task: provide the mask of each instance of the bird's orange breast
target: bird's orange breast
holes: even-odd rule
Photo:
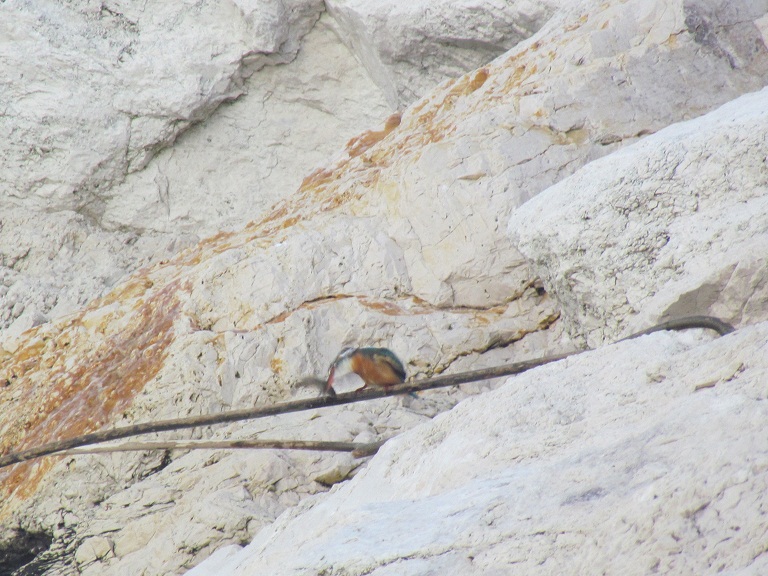
[[[386,387],[399,384],[403,381],[388,363],[384,362],[377,362],[357,353],[351,359],[351,369],[362,378],[367,386],[377,386]]]

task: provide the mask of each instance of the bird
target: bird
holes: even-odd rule
[[[364,382],[364,386],[356,391],[362,390],[368,387],[381,387],[386,389],[390,387],[404,382],[406,378],[406,372],[402,363],[392,351],[386,348],[365,347],[361,348],[345,348],[339,353],[330,366],[325,392],[328,395],[335,395],[333,385],[336,379],[340,378],[350,373],[356,373]]]

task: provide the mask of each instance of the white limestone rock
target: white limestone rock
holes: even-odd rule
[[[394,108],[403,108],[419,98],[445,79],[455,77],[480,67],[538,31],[557,9],[563,9],[563,3],[550,0],[526,0],[520,3],[492,0],[394,0],[371,2],[364,0],[328,0],[325,5],[335,21],[340,36],[353,51]]]
[[[370,162],[382,157],[388,166],[376,186],[412,274],[413,293],[438,305],[486,306],[501,302],[531,278],[523,257],[505,235],[510,215],[523,203],[588,162],[684,118],[701,114],[745,92],[763,87],[768,67],[768,56],[760,27],[768,3],[741,6],[735,14],[722,2],[629,2],[615,5],[602,3],[580,12],[560,11],[536,34],[474,74],[444,84],[403,113],[402,122],[385,140],[398,154],[374,150],[348,160],[339,175],[350,194],[361,188],[359,181]]]
[[[173,146],[160,152],[144,170],[130,175],[111,190],[101,222],[109,228],[126,228],[140,232],[184,232],[206,235],[242,226],[250,220],[255,220],[271,205],[294,192],[308,172],[363,129],[376,125],[390,113],[381,94],[329,27],[329,17],[324,14],[302,41],[302,48],[291,64],[264,68],[243,83],[245,94],[233,102],[224,104],[206,122],[187,131]]]
[[[214,0],[203,4],[154,1],[141,3],[80,0],[76,2],[5,2],[0,9],[0,33],[14,42],[4,42],[0,48],[0,68],[6,81],[0,105],[4,111],[0,125],[6,152],[0,158],[0,207],[17,204],[39,209],[79,211],[98,221],[104,200],[104,189],[120,182],[127,173],[142,169],[157,150],[173,142],[177,136],[193,123],[204,119],[222,102],[241,95],[243,78],[270,59],[284,62],[294,57],[301,38],[320,16],[321,0],[271,0],[267,2],[227,2]]]
[[[730,573],[760,573],[768,568],[761,543],[765,528],[760,504],[768,487],[768,445],[763,426],[768,413],[764,381],[768,363],[760,351],[768,337],[768,323],[761,323],[720,339],[703,333],[661,333],[597,350],[512,378],[496,391],[466,400],[451,411],[389,442],[353,480],[286,512],[216,572],[222,576],[255,574],[362,573],[378,576],[394,574],[478,574],[649,573],[701,574],[713,569]],[[738,362],[738,368],[709,388],[695,390],[703,377],[720,369],[724,357]],[[196,573],[207,573],[203,562]]]
[[[89,301],[109,290],[129,272],[156,259],[168,258],[182,249],[195,244],[199,239],[196,235],[183,233],[141,235],[127,231],[105,232],[82,215],[68,210],[41,212],[25,208],[8,207],[3,209],[0,225],[0,347],[13,346],[9,342],[17,337],[20,329],[25,330],[41,322],[15,324],[17,328],[9,329],[28,309],[34,312],[37,319],[60,317],[80,309]]]
[[[58,26],[44,29],[56,39],[55,46],[34,35],[37,26],[28,6],[5,3],[0,10],[9,12],[0,25],[30,36],[27,64],[36,69],[25,78],[45,84],[46,121],[9,114],[0,119],[9,135],[0,159],[10,166],[1,172],[7,187],[0,191],[0,330],[9,327],[27,305],[52,318],[67,314],[106,292],[127,274],[149,262],[163,260],[206,235],[256,219],[265,208],[296,189],[309,169],[355,134],[389,114],[379,93],[323,19],[306,37],[305,50],[290,64],[266,67],[246,79],[238,79],[237,101],[222,107],[205,122],[191,128],[170,148],[160,152],[141,169],[127,167],[128,152],[111,150],[106,142],[93,140],[106,137],[98,113],[119,119],[127,113],[112,106],[116,96],[137,98],[150,93],[137,83],[154,82],[154,67],[129,82],[120,75],[127,64],[114,63],[77,90],[91,90],[88,108],[73,108],[72,101],[52,91],[55,85],[69,94],[69,84],[78,82],[77,67],[110,54],[85,51],[80,44],[103,42],[91,33],[119,17],[107,5],[100,13],[85,5],[54,8]],[[185,104],[184,74],[224,74],[216,67],[243,75],[268,61],[274,65],[294,58],[300,38],[319,16],[317,2],[259,2],[236,13],[221,6],[220,23],[210,29],[188,12],[191,8],[176,7],[186,19],[171,31],[157,31],[171,6],[156,10],[151,4],[133,18],[138,23],[126,32],[135,59],[152,59],[152,66],[177,67],[175,79],[165,96],[181,107],[196,107],[211,113],[224,97],[216,93],[190,93]],[[25,191],[25,178],[36,178],[21,162],[32,142],[56,140],[56,149],[103,168],[111,164],[104,155],[123,159],[106,173],[88,175],[93,182],[88,202],[66,200],[74,194],[55,193],[65,200],[43,199]],[[244,51],[240,62],[208,64],[215,34],[224,34],[222,27],[232,26],[258,46]],[[35,156],[34,169],[69,179],[74,165],[53,152],[42,161]],[[49,79],[43,61],[51,61],[49,52],[69,50],[68,57],[73,62],[56,85]],[[178,47],[164,47],[163,42],[174,43],[177,35],[184,35],[186,43],[200,42],[198,49],[176,58]],[[182,130],[178,111],[167,106],[175,130],[166,145]],[[15,63],[20,54],[0,54],[0,67]],[[233,49],[242,41],[226,32],[223,46]],[[110,34],[124,33],[107,26],[104,41],[121,45]],[[75,189],[85,184],[61,180],[57,185]],[[78,114],[79,130],[68,129],[72,114]],[[142,153],[156,152],[165,144],[155,141]],[[30,104],[30,114],[42,114],[39,102]],[[130,121],[137,126],[142,122],[140,114]],[[13,106],[24,106],[25,99],[19,97]],[[206,28],[205,35],[197,34],[195,26]],[[161,82],[151,89],[156,93],[166,84]],[[155,49],[169,60],[157,59]],[[131,5],[123,11],[140,10]],[[205,9],[216,12],[214,3]],[[23,81],[13,87],[22,90]]]
[[[768,319],[768,270],[764,259],[768,249],[768,138],[768,89],[741,97],[702,117],[670,127],[630,147],[592,163],[527,203],[511,218],[510,231],[563,308],[564,316],[575,334],[583,334],[592,345],[650,326],[665,318],[707,313],[737,324],[749,324]]]
[[[218,549],[202,564],[187,573],[190,576],[218,576],[223,566],[229,561],[241,550],[241,546],[229,545]]]

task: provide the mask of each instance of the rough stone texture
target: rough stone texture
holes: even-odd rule
[[[348,148],[348,156],[337,159],[336,172],[357,177],[353,183],[336,182],[333,170],[317,172],[306,184],[309,189],[330,185],[354,195],[358,181],[371,174],[369,162],[387,163],[388,170],[376,178],[376,192],[388,201],[387,214],[405,237],[402,243],[416,296],[444,305],[484,306],[499,302],[529,278],[515,247],[504,238],[508,218],[519,205],[585,163],[682,118],[710,110],[712,103],[727,94],[762,87],[766,64],[766,51],[759,27],[753,21],[764,15],[766,6],[752,6],[739,15],[729,14],[722,24],[699,18],[695,27],[685,23],[693,11],[700,15],[714,11],[714,4],[628,3],[595,7],[584,14],[557,14],[540,32],[478,72],[445,84],[404,112],[401,125],[386,138],[384,149],[366,151],[367,146],[381,136],[374,133]],[[696,30],[708,27],[712,32],[704,47]],[[600,86],[599,99],[594,96],[594,86]],[[477,255],[489,254],[481,265]],[[287,209],[299,210],[298,200]]]
[[[290,65],[266,67],[244,83],[248,94],[221,106],[210,119],[186,132],[173,146],[162,151],[145,170],[128,176],[125,182],[113,188],[106,203],[103,221],[108,226],[142,231],[187,232],[204,235],[239,226],[259,217],[268,207],[297,189],[306,173],[362,130],[376,125],[390,114],[380,93],[329,27],[330,18],[325,14],[302,41],[302,49]]]
[[[694,314],[711,314],[737,324],[749,324],[768,319],[768,282],[765,257],[768,246],[768,89],[740,98],[699,119],[675,125],[606,158],[593,162],[529,202],[514,215],[509,226],[523,251],[562,306],[563,313],[573,334],[586,334],[590,345],[613,339],[665,319]]]
[[[51,211],[71,209],[99,222],[104,200],[98,189],[120,182],[127,173],[143,168],[155,152],[171,142],[193,122],[206,118],[221,102],[241,95],[244,76],[267,63],[291,60],[299,47],[299,39],[312,27],[322,9],[321,0],[273,0],[266,2],[132,2],[97,2],[82,0],[63,5],[58,2],[4,2],[0,12],[1,34],[12,41],[0,44],[0,67],[5,70],[0,131],[6,143],[0,166],[3,206],[23,205]]]
[[[762,574],[768,567],[768,535],[764,494],[768,486],[768,443],[763,426],[768,414],[766,391],[768,323],[762,323],[717,340],[701,334],[656,334],[594,351],[508,380],[500,389],[465,401],[450,411],[388,443],[358,476],[324,496],[304,501],[261,532],[251,544],[217,567],[218,576],[326,574],[407,575],[434,574],[692,574],[725,573]],[[195,576],[209,573],[205,563],[187,574]]]
[[[389,345],[416,376],[496,364],[570,349],[556,300],[547,294],[507,233],[509,217],[521,203],[595,159],[679,119],[699,114],[746,91],[761,87],[768,63],[760,27],[766,6],[646,1],[589,4],[582,12],[557,13],[537,34],[482,69],[445,84],[382,127],[354,137],[336,157],[305,177],[298,191],[243,228],[215,235],[141,270],[86,307],[16,335],[0,360],[0,452],[104,427],[270,403],[308,392],[293,387],[306,374],[323,375],[339,348],[348,344]],[[23,532],[51,536],[52,546],[34,561],[55,571],[78,570],[91,574],[174,573],[193,566],[219,547],[247,543],[284,511],[328,488],[321,483],[361,472],[346,456],[223,451],[48,459],[0,471],[0,550]],[[320,412],[181,433],[181,437],[275,437],[370,440],[395,435],[429,420],[473,393],[493,387],[486,382],[463,389]],[[543,428],[559,415],[545,408],[568,403],[554,397],[538,404]],[[450,454],[467,451],[458,443],[443,449]],[[530,453],[547,453],[546,437]],[[632,410],[632,395],[616,401]],[[610,420],[610,402],[598,419]],[[562,416],[567,420],[587,398]]]
[[[146,2],[142,6],[104,3],[32,4],[5,2],[0,9],[0,35],[16,39],[0,46],[0,68],[10,83],[0,99],[10,112],[0,117],[0,133],[6,135],[0,156],[0,329],[11,328],[4,340],[12,340],[35,319],[54,318],[74,311],[105,292],[132,271],[148,263],[163,260],[206,235],[256,219],[268,206],[297,188],[305,172],[361,130],[377,123],[389,113],[379,92],[327,25],[327,16],[317,22],[323,3],[309,0],[299,2],[205,3],[200,6]],[[55,60],[69,63],[60,70],[45,65]],[[104,130],[104,124],[120,127],[118,137]],[[305,49],[297,55],[300,38],[304,38]],[[99,74],[83,71],[99,64]],[[152,99],[152,106],[136,99]]]
[[[542,27],[557,9],[561,9],[569,4],[547,0],[530,0],[511,2],[492,0],[392,0],[372,2],[365,0],[327,0],[326,5],[335,22],[340,35],[362,63],[383,93],[392,107],[401,108],[410,104],[442,81],[478,68],[532,35]]]
[[[66,210],[43,213],[28,208],[5,207],[0,218],[0,329],[0,345],[7,351],[14,352],[18,338],[23,331],[50,318],[60,317],[77,310],[97,296],[107,291],[124,278],[127,272],[156,260],[167,258],[198,241],[197,236],[192,234],[138,234],[134,232],[107,232],[92,223],[83,215]]]

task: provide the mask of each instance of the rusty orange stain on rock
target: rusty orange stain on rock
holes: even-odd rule
[[[489,77],[489,72],[488,68],[482,68],[477,71],[473,79],[470,81],[465,90],[465,94],[468,94],[477,90],[484,84]]]
[[[82,313],[63,322],[45,325],[30,336],[29,343],[0,365],[0,378],[11,378],[11,384],[0,389],[0,453],[5,453],[95,431],[116,418],[163,366],[170,345],[174,339],[174,323],[179,314],[180,304],[177,291],[184,288],[176,279],[150,295],[145,294],[133,302],[133,309],[124,313],[130,315],[129,322],[109,336],[85,330],[81,318],[99,304],[92,304]],[[54,458],[21,463],[0,471],[0,518],[7,516],[13,506],[13,500],[23,499],[34,493],[40,480],[54,464]]]
[[[377,311],[389,316],[404,316],[402,315],[412,314],[393,302],[384,300],[372,301],[367,298],[359,298],[360,302],[367,308]]]
[[[310,173],[307,177],[304,178],[299,188],[300,191],[306,190],[312,188],[316,188],[331,181],[335,174],[333,170],[322,168],[318,168]]]
[[[366,131],[358,136],[353,138],[347,143],[346,148],[349,155],[351,158],[358,156],[363,152],[367,150],[372,146],[382,140],[401,124],[401,116],[398,112],[387,118],[383,130],[375,131]]]
[[[119,286],[103,297],[94,301],[94,305],[99,307],[108,305],[120,301],[143,296],[149,288],[153,287],[153,282],[149,279],[143,276],[138,277],[130,280]]]
[[[346,294],[333,294],[335,295],[323,296],[302,303],[292,309],[286,310],[274,317],[266,321],[264,324],[275,324],[283,322],[293,314],[300,310],[308,309],[310,310],[328,302],[352,298],[353,296]]]

